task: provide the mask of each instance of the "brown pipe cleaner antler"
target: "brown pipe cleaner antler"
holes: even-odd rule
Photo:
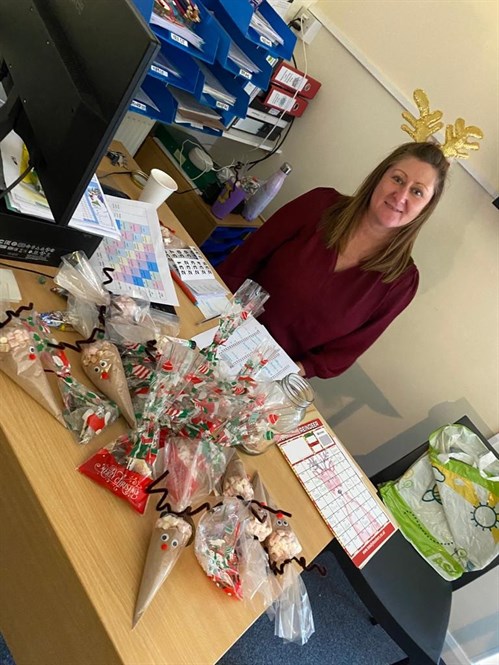
[[[18,318],[23,311],[32,311],[34,304],[31,302],[27,307],[22,305],[14,311],[15,310],[6,310],[5,314],[6,314],[7,318],[3,321],[0,322],[0,329],[7,325],[13,318]]]
[[[81,346],[85,344],[90,344],[96,341],[95,336],[99,333],[105,334],[104,330],[96,326],[92,331],[90,336],[86,339],[80,340],[76,340],[74,345],[67,342],[60,342],[56,344],[47,341],[47,346],[52,347],[50,348],[64,349],[68,348],[81,353],[82,349]]]

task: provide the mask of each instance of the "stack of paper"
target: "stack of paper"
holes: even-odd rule
[[[155,0],[153,10],[150,21],[150,23],[158,26],[171,32],[201,50],[205,41],[197,34],[191,30],[188,24],[181,15],[174,1],[172,0],[162,0],[161,3]]]
[[[261,71],[261,70],[240,48],[231,40],[229,49],[228,54],[228,58],[235,63],[239,67],[252,73],[257,73]]]
[[[277,33],[263,16],[257,11],[255,11],[252,16],[250,23],[250,27],[254,29],[258,34],[271,42],[271,44],[283,44],[284,42],[281,36]]]
[[[234,105],[236,101],[236,97],[228,92],[210,70],[200,62],[198,64],[200,70],[204,77],[203,93],[210,95],[211,97],[230,106]]]
[[[211,267],[206,261],[199,250],[194,246],[182,249],[167,249],[166,252],[172,273],[184,291],[206,318],[216,317],[227,308],[229,292],[217,279]]]
[[[109,207],[97,177],[94,175],[87,187],[85,192],[69,224],[70,227],[105,237],[120,238],[120,232],[115,219]],[[32,184],[23,181],[9,192],[5,198],[7,207],[12,211],[54,222],[54,218],[47,200],[42,191],[37,190]],[[23,140],[16,134],[12,131],[0,143],[0,149],[5,180],[7,184],[15,181],[22,171]]]
[[[198,128],[207,127],[224,131],[225,127],[221,121],[220,115],[208,107],[201,104],[191,95],[183,91],[176,88],[169,88],[170,92],[177,102],[178,106],[175,122],[186,123]]]

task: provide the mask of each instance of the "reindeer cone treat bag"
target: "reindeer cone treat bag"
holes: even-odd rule
[[[62,424],[65,424],[61,409],[51,389],[38,353],[44,345],[39,345],[30,332],[18,317],[21,311],[30,310],[33,305],[29,307],[21,307],[15,312],[8,310],[0,323],[0,369]]]
[[[268,506],[274,510],[270,512],[270,518],[272,529],[272,533],[264,540],[264,545],[267,550],[271,567],[276,572],[282,573],[284,567],[289,561],[294,559],[302,551],[302,547],[295,533],[290,524],[289,518],[289,514],[279,511],[274,501],[267,492]]]
[[[45,370],[54,373],[57,378],[57,382],[64,406],[63,416],[66,426],[74,433],[80,444],[87,444],[93,436],[97,435],[109,424],[115,421],[120,414],[115,404],[101,395],[91,390],[72,376],[71,364],[65,352],[65,348],[72,348],[78,352],[82,348],[68,344],[58,344],[46,339],[44,343],[44,350],[42,354],[42,360]]]
[[[134,613],[133,626],[137,624],[159,589],[172,570],[181,554],[189,542],[192,536],[192,526],[181,517],[163,511],[156,522],[151,536]]]
[[[132,402],[128,388],[127,381],[118,349],[115,345],[106,340],[97,340],[92,343],[82,346],[82,355],[81,359],[84,372],[99,390],[117,405],[119,409],[131,427],[136,427],[136,421]]]

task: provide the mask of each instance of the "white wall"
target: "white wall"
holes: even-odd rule
[[[492,196],[465,170],[455,163],[443,201],[418,240],[415,257],[421,273],[420,291],[411,306],[348,372],[334,380],[314,380],[318,406],[341,439],[369,474],[377,471],[427,439],[432,430],[467,413],[486,436],[499,431],[499,211],[491,205]],[[391,1],[323,0],[329,7],[333,22],[338,8],[338,22],[366,61],[409,99],[415,87],[425,87],[434,108],[444,109],[446,122],[462,115],[468,123],[480,125],[486,135],[481,150],[469,158],[480,176],[498,189],[497,67],[499,46],[496,21],[489,2],[407,0]],[[352,193],[366,174],[397,145],[409,139],[400,129],[403,106],[330,32],[323,28],[307,51],[308,71],[324,84],[302,118],[297,119],[283,147],[283,154],[273,157],[254,168],[255,175],[266,177],[286,159],[295,169],[267,212],[271,212],[292,198],[318,185],[332,186],[345,193]],[[476,662],[490,650],[499,652],[499,636],[491,630],[491,618],[497,611],[497,570],[455,594],[450,627]],[[220,141],[217,158],[248,155],[245,149]],[[302,70],[305,65],[300,42],[294,53]],[[402,79],[410,65],[411,76]],[[482,57],[485,46],[490,56]],[[391,71],[391,60],[398,61]],[[422,26],[421,17],[429,19]]]
[[[464,118],[467,125],[478,125],[486,135],[479,150],[468,163],[474,172],[498,190],[499,164],[497,150],[499,143],[499,96],[497,92],[499,81],[499,3],[495,0],[404,0],[396,3],[385,0],[370,0],[362,2],[347,0],[317,0],[312,7],[335,32],[345,38],[350,46],[363,56],[381,72],[384,80],[406,99],[411,101],[414,88],[421,87],[428,93],[432,110],[442,109],[444,123],[453,123],[458,116]],[[438,137],[443,138],[443,130]]]
[[[459,164],[453,164],[446,194],[418,241],[414,256],[421,272],[420,291],[410,307],[348,372],[332,381],[314,380],[318,406],[369,474],[423,441],[433,429],[466,413],[471,417],[487,436],[499,429],[499,328],[498,313],[499,291],[499,211],[491,205],[491,197]],[[286,159],[295,168],[277,198],[268,208],[269,213],[300,193],[320,185],[330,185],[350,194],[376,163],[396,146],[409,138],[400,130],[402,106],[325,28],[307,50],[308,71],[324,84],[302,118],[297,119],[283,147],[283,154],[271,158],[254,168],[255,174],[265,178]],[[391,53],[392,41],[387,38],[398,24],[398,8],[412,5],[416,14],[421,3],[407,1],[384,3],[386,30],[378,35]],[[218,146],[218,158],[247,155],[252,159],[259,154],[231,143],[229,147]],[[453,1],[441,4],[448,7],[449,19],[458,20]],[[460,44],[448,44],[448,59],[453,60]],[[299,65],[304,68],[300,42],[295,52]],[[369,4],[352,1],[352,11]],[[497,155],[497,144],[490,147]],[[419,76],[413,87],[420,85]]]

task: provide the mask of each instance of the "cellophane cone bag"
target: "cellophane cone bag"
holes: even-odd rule
[[[106,337],[117,344],[145,344],[151,340],[156,339],[157,335],[155,323],[151,315],[150,303],[145,300],[136,298],[126,295],[111,295],[111,301],[106,311],[105,322]]]
[[[134,612],[133,625],[134,627],[142,616],[163,583],[171,572],[181,554],[192,536],[192,526],[181,517],[167,513],[162,513],[155,523],[151,536]]]
[[[234,498],[224,498],[223,502],[204,514],[199,521],[195,538],[195,555],[202,568],[211,580],[228,595],[241,600],[243,596],[240,572],[240,553],[238,549],[238,544],[246,515],[245,508],[239,500]]]
[[[281,512],[271,512],[269,513],[272,529],[270,535],[265,539],[264,544],[267,550],[271,567],[278,568],[282,567],[285,561],[297,556],[302,551],[302,547],[294,531],[291,526],[289,517]],[[266,490],[268,506],[278,511],[278,507],[268,491]]]
[[[192,440],[180,437],[173,437],[167,441],[165,448],[164,470],[168,470],[168,474],[165,479],[165,486],[168,491],[168,500],[175,512],[180,512],[200,502],[213,492],[226,467],[229,450],[213,443],[208,439],[198,439]]]
[[[97,340],[91,344],[87,344],[82,347],[81,360],[84,372],[94,385],[116,405],[132,428],[136,426],[136,421],[130,393],[128,389],[127,381],[119,352],[116,346],[108,340]]]
[[[230,497],[234,497],[238,496],[242,498],[248,502],[254,498],[254,491],[253,486],[245,470],[243,462],[235,450],[231,449],[228,461],[222,480],[221,493],[225,496]]]
[[[287,566],[280,580],[282,591],[272,608],[269,616],[274,617],[274,634],[287,642],[293,642],[304,645],[315,631],[312,611],[309,598],[304,581],[298,571],[292,566]]]
[[[263,507],[252,504],[251,509],[251,514],[246,528],[248,533],[254,537],[260,542],[264,542],[267,537],[272,533],[271,513]],[[254,499],[265,506],[268,505],[268,499],[265,487],[259,473],[255,472],[252,480]]]
[[[217,355],[219,347],[223,345],[237,328],[240,325],[250,316],[258,316],[263,310],[263,305],[269,297],[268,292],[251,280],[247,279],[236,292],[225,310],[220,316],[218,328],[216,332],[212,343],[202,351],[208,361],[217,364]]]
[[[110,294],[102,284],[102,277],[94,270],[84,252],[76,251],[62,257],[62,263],[57,274],[54,278],[54,282],[68,293],[67,316],[69,323],[84,336],[88,337],[99,322],[99,308],[107,307],[110,301]]]
[[[31,332],[27,329],[19,319],[13,319],[0,329],[0,369],[11,379],[63,425],[65,424],[61,408],[53,393],[45,373],[39,354],[44,345],[35,339]]]

